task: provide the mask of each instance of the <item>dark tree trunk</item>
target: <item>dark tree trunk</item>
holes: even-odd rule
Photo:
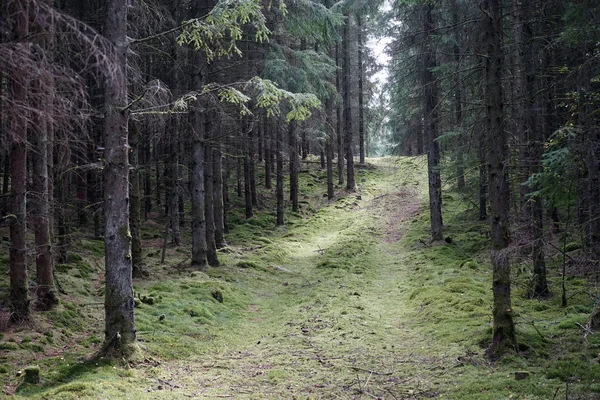
[[[205,189],[204,168],[205,146],[204,142],[206,125],[205,120],[206,116],[200,101],[196,101],[191,111],[192,145],[192,166],[190,182],[191,202],[192,257],[191,265],[202,270],[206,270],[208,261],[207,256],[208,251],[206,237],[205,200]],[[191,63],[191,84],[193,90],[201,91],[205,81],[204,71],[206,67],[204,58],[201,52],[190,50],[189,55]],[[192,3],[191,18],[203,16],[205,3],[203,0],[197,0]]]
[[[264,140],[265,140],[264,150],[265,154],[264,159],[265,163],[264,167],[265,179],[265,189],[272,189],[272,172],[271,174],[273,160],[272,155],[273,150],[272,147],[272,139],[271,141],[272,133],[270,127],[272,126],[266,118],[263,123]]]
[[[292,204],[292,212],[298,212],[299,208],[299,188],[298,183],[299,163],[299,159],[297,137],[296,131],[297,125],[297,121],[291,121],[289,124],[289,160],[290,182],[290,200]]]
[[[129,179],[131,185],[130,208],[131,243],[132,269],[133,277],[140,278],[144,276],[143,269],[142,244],[141,241],[141,202],[140,179],[138,153],[140,149],[139,142],[139,127],[134,123],[130,123],[130,137],[129,139],[131,150],[129,154],[129,160],[131,167]]]
[[[337,164],[338,184],[344,184],[344,147],[342,131],[342,106],[339,102],[336,107],[336,127],[337,149]],[[336,43],[335,48],[336,72],[336,85],[337,93],[341,93],[342,89],[341,78],[341,65],[342,65],[340,53],[340,45]]]
[[[105,354],[127,357],[133,349],[136,338],[134,323],[134,303],[132,281],[131,236],[129,226],[129,183],[128,142],[127,80],[127,21],[128,1],[118,0],[109,0],[107,7],[107,18],[105,28],[106,37],[114,45],[117,57],[115,70],[106,77],[105,88],[105,124],[104,137],[105,148],[104,187],[105,279],[106,283],[105,298],[105,307],[106,323],[104,349]]]
[[[214,184],[213,180],[214,176],[213,159],[213,143],[211,142],[214,136],[212,131],[213,127],[211,120],[211,116],[207,115],[205,122],[206,122],[205,134],[208,143],[205,147],[205,169],[204,173],[205,195],[205,209],[206,231],[207,257],[208,264],[213,267],[219,265],[219,261],[217,256],[215,236],[214,200]]]
[[[484,100],[486,111],[488,152],[487,153],[489,180],[489,184],[491,251],[491,259],[493,271],[493,282],[492,286],[493,296],[493,327],[492,340],[489,350],[490,356],[496,356],[508,349],[516,349],[517,346],[511,301],[510,265],[507,250],[509,243],[509,189],[507,171],[508,150],[506,134],[504,128],[504,120],[502,78],[502,34],[500,4],[500,0],[485,0],[481,3],[484,14],[482,27],[484,35],[483,42],[486,47],[485,70],[485,93]]]
[[[253,209],[251,187],[251,175],[250,156],[248,148],[249,144],[245,142],[244,147],[243,169],[244,175],[244,193],[245,215],[246,219],[253,218]]]
[[[344,125],[346,160],[346,190],[355,191],[355,179],[353,153],[353,143],[352,139],[353,133],[352,107],[351,100],[351,62],[350,27],[351,23],[349,15],[346,15],[346,19],[343,30],[342,51],[344,60],[342,76],[343,80]]]
[[[256,183],[255,143],[255,127],[249,127],[248,136],[248,157],[249,165],[250,183],[250,187],[251,201],[253,206],[258,206]]]
[[[533,4],[532,0],[513,0],[514,29],[515,41],[515,67],[517,101],[516,120],[517,136],[521,143],[521,168],[525,180],[529,178],[530,174],[540,172],[541,159],[543,154],[543,148],[544,134],[541,128],[542,124],[537,124],[534,107],[535,89],[535,75],[536,51],[532,42],[533,36],[530,24],[530,14]],[[544,252],[543,198],[533,194],[540,188],[530,184],[521,184],[520,202],[521,220],[531,238],[533,262],[533,274],[530,286],[530,297],[545,297],[549,295]],[[545,97],[540,94],[539,99]]]
[[[358,47],[358,122],[359,144],[359,163],[363,166],[365,163],[365,140],[364,117],[364,92],[363,87],[364,73],[363,50],[363,28],[361,15],[357,14],[356,17],[357,25]]]
[[[161,203],[162,204],[161,200],[162,192],[162,175],[161,170],[162,170],[160,161],[162,153],[160,149],[161,149],[161,144],[159,140],[153,147],[154,153],[155,166],[156,188],[156,194],[155,192],[156,199],[156,203],[160,210]]]
[[[35,308],[39,310],[48,310],[58,303],[58,300],[54,286],[53,273],[53,259],[51,243],[51,222],[49,178],[49,165],[52,158],[48,151],[53,147],[49,142],[49,131],[53,127],[48,122],[44,114],[39,114],[33,117],[34,124],[31,128],[32,136],[31,140],[35,155],[32,159],[33,171],[33,218],[35,241],[36,279],[37,283]],[[40,103],[37,99],[33,99],[36,108],[48,112],[49,105]],[[44,85],[38,82],[33,85],[41,97]],[[52,87],[52,81],[44,83]]]
[[[26,217],[27,210],[26,205],[27,179],[27,140],[28,116],[16,111],[13,116],[10,135],[12,141],[10,150],[11,162],[11,197],[12,197],[10,226],[9,230],[10,240],[9,256],[10,260],[10,292],[9,296],[10,320],[17,323],[27,320],[29,316],[29,307],[30,301],[28,291],[27,256],[27,249],[26,236],[27,232]],[[12,4],[11,10],[14,16],[13,29],[16,39],[24,42],[29,34],[29,15],[30,1],[23,0]],[[12,101],[16,104],[26,104],[29,82],[15,70],[10,84]]]
[[[457,0],[451,0],[452,23],[455,27],[455,43],[453,46],[453,60],[455,64],[455,75],[454,108],[456,128],[460,131],[462,131],[463,125],[463,112],[462,108],[463,94],[464,93],[461,75],[461,57],[459,43],[461,43],[459,14]],[[459,144],[455,150],[456,168],[456,181],[458,190],[466,187],[465,177],[463,147]]]
[[[243,157],[237,157],[236,160],[236,192],[238,197],[242,197],[243,175],[242,177],[243,172],[243,168],[245,156],[245,153],[244,155],[244,159],[241,158]],[[243,149],[244,153],[246,152]]]
[[[333,93],[330,93],[326,105],[326,111],[327,125],[329,128],[328,136],[325,140],[326,167],[327,173],[327,196],[328,200],[333,199],[334,195],[334,183],[333,168],[334,146],[333,118],[333,112],[334,102]]]
[[[166,184],[168,188],[166,201],[170,224],[171,243],[175,246],[181,246],[180,222],[179,205],[180,176],[179,171],[179,132],[180,124],[177,116],[172,116],[170,121],[171,127],[169,142],[168,178],[166,180]]]
[[[438,134],[437,85],[432,69],[436,67],[435,46],[432,39],[431,34],[435,28],[435,24],[433,14],[433,3],[429,2],[424,6],[423,13],[423,30],[424,34],[423,43],[423,64],[421,80],[423,88],[423,119],[424,137],[427,142],[429,197],[431,236],[432,240],[443,240],[442,225],[442,214],[441,210],[442,204],[441,179],[439,167],[440,161],[440,150],[437,138]]]
[[[284,225],[284,210],[285,206],[284,201],[284,183],[283,160],[283,152],[282,148],[283,136],[283,130],[277,125],[276,156],[276,199],[277,203],[276,208],[276,225],[279,226]]]
[[[146,140],[143,146],[144,164],[143,162],[144,168],[143,172],[144,178],[144,220],[148,220],[150,212],[152,211],[152,197],[151,193],[152,191],[150,161],[151,163],[151,154],[150,141]]]
[[[219,142],[214,144],[213,153],[213,168],[214,186],[213,190],[214,194],[214,212],[215,234],[215,245],[218,250],[226,246],[225,237],[225,213],[223,193],[223,187],[222,148],[222,143]]]

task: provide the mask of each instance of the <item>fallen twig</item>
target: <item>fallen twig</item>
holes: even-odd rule
[[[385,372],[379,372],[371,370],[358,367],[354,366],[349,366],[350,368],[358,371],[367,372],[371,374],[379,375],[382,376],[386,376],[394,374],[395,371]]]

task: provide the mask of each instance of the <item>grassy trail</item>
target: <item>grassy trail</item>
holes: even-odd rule
[[[137,335],[143,350],[139,361],[123,364],[88,358],[101,342],[102,309],[90,305],[102,304],[102,271],[95,263],[84,275],[80,266],[98,252],[90,241],[81,241],[91,252],[78,257],[78,268],[66,269],[62,278],[71,280],[70,291],[81,282],[88,286],[36,323],[36,335],[16,332],[4,338],[3,348],[12,350],[6,358],[4,392],[20,398],[62,399],[408,399],[538,399],[561,398],[596,398],[600,385],[596,381],[600,368],[579,356],[582,347],[591,355],[600,345],[595,338],[582,339],[577,326],[589,316],[589,307],[560,308],[558,295],[543,303],[523,297],[523,279],[515,281],[514,307],[520,312],[516,321],[521,351],[493,364],[485,359],[483,347],[490,334],[491,275],[487,262],[487,229],[461,197],[447,191],[444,196],[444,233],[452,237],[452,243],[427,243],[429,216],[425,208],[426,172],[422,159],[392,158],[374,160],[376,167],[357,170],[358,190],[326,203],[319,190],[301,200],[305,215],[290,215],[285,228],[273,228],[272,219],[241,221],[229,236],[231,243],[220,256],[223,265],[206,273],[189,270],[181,263],[182,249],[170,248],[167,265],[149,261],[151,278],[135,282]],[[43,378],[39,385],[21,385],[10,368],[20,369],[38,363]],[[162,240],[153,238],[146,243],[148,261],[156,259]],[[321,187],[322,172],[306,172],[301,183]],[[571,290],[587,287],[584,280],[571,280]],[[527,379],[515,380],[515,371],[527,371]],[[88,283],[92,274],[99,274],[93,286]]]
[[[242,318],[230,327],[235,337],[227,336],[224,341],[215,338],[214,351],[200,358],[203,365],[187,361],[172,363],[167,369],[171,373],[160,379],[181,387],[180,394],[214,397],[253,398],[358,398],[362,397],[403,398],[436,396],[439,371],[453,364],[453,355],[440,348],[412,328],[412,324],[404,309],[403,294],[408,272],[404,251],[399,241],[409,222],[419,211],[421,201],[417,190],[409,185],[402,185],[400,166],[380,164],[384,171],[377,182],[366,182],[359,192],[320,211],[303,226],[291,228],[283,237],[272,238],[280,263],[270,265],[274,273],[264,274],[263,279],[244,281],[255,296],[247,310],[248,318]],[[196,377],[185,383],[179,378],[184,374]],[[262,259],[271,260],[272,255],[265,253]]]

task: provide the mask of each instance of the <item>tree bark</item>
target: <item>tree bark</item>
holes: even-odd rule
[[[218,250],[226,246],[225,237],[225,213],[223,193],[223,179],[222,156],[223,158],[222,149],[222,143],[220,142],[214,144],[213,153],[213,166],[214,186],[213,190],[214,194],[214,212],[215,234],[215,245]]]
[[[276,210],[276,225],[279,226],[284,225],[284,211],[285,207],[284,200],[284,183],[283,160],[282,142],[283,142],[283,129],[277,129],[276,152],[276,203],[277,201]]]
[[[342,76],[343,80],[344,117],[345,146],[346,158],[346,190],[355,191],[355,180],[352,137],[353,133],[352,107],[351,100],[351,64],[350,43],[351,39],[350,34],[350,27],[351,23],[350,16],[346,14],[346,19],[343,30],[342,51],[344,59]]]
[[[296,129],[297,125],[297,121],[290,121],[289,126],[289,161],[290,183],[290,200],[292,204],[292,212],[299,212],[299,188],[298,184],[299,162],[298,146]]]
[[[141,197],[140,184],[139,161],[138,154],[140,150],[139,141],[139,128],[135,123],[130,123],[130,144],[131,150],[129,153],[129,161],[131,166],[130,175],[131,192],[130,201],[130,222],[132,243],[131,247],[132,261],[132,269],[133,277],[138,278],[144,277],[141,236]]]
[[[423,10],[423,30],[424,34],[423,43],[423,64],[421,80],[423,88],[423,119],[424,137],[427,142],[428,175],[429,189],[429,199],[431,234],[431,240],[443,240],[442,224],[443,226],[441,209],[442,205],[441,180],[439,167],[440,161],[440,149],[437,141],[438,131],[438,118],[437,105],[438,101],[437,88],[437,83],[432,71],[436,66],[435,47],[431,34],[435,27],[433,12],[433,3],[427,2]]]
[[[204,173],[205,195],[205,209],[206,231],[207,257],[208,264],[214,267],[219,265],[219,262],[216,249],[215,232],[214,194],[213,169],[213,145],[212,141],[214,136],[212,131],[213,127],[211,119],[211,115],[207,115],[205,120],[206,126],[205,130],[206,138],[208,143],[204,146],[205,150],[205,169]]]
[[[493,269],[493,283],[492,287],[493,295],[493,326],[492,341],[488,351],[491,356],[495,357],[507,349],[516,349],[517,346],[511,301],[510,265],[507,250],[509,243],[509,191],[507,167],[508,151],[506,134],[504,128],[504,111],[502,81],[502,35],[500,5],[500,0],[486,0],[482,1],[484,43],[486,47],[485,68],[485,92],[484,101],[486,108],[487,138],[488,145],[487,158],[488,162],[489,184],[491,251],[491,261]]]
[[[30,130],[34,156],[32,157],[33,177],[33,218],[35,242],[36,281],[37,281],[35,309],[44,311],[48,310],[58,303],[58,300],[54,285],[53,270],[53,259],[51,241],[51,226],[49,165],[51,157],[49,139],[49,131],[52,127],[46,116],[51,105],[42,103],[38,100],[43,96],[44,84],[50,87],[54,84],[50,78],[41,76],[39,80],[46,80],[43,85],[40,81],[32,84],[35,98],[33,99],[34,107],[40,111],[33,118],[33,125]],[[40,46],[47,48],[47,44],[41,38]]]
[[[104,132],[105,144],[104,191],[105,277],[106,282],[105,299],[105,337],[103,354],[126,357],[132,352],[136,337],[134,322],[134,303],[132,281],[131,236],[129,225],[129,169],[128,156],[129,146],[128,142],[127,79],[127,23],[128,1],[120,0],[109,0],[107,7],[107,18],[105,27],[106,37],[113,45],[116,52],[115,69],[108,74],[105,81],[105,127]]]
[[[10,244],[9,256],[10,260],[10,283],[9,306],[11,313],[10,318],[12,322],[19,323],[28,319],[30,302],[28,290],[27,257],[27,245],[26,241],[27,227],[26,215],[27,211],[26,203],[27,181],[27,140],[28,116],[20,112],[15,112],[12,120],[10,136],[11,142],[11,193],[12,197],[10,227],[9,226]],[[17,40],[25,41],[29,33],[29,12],[30,4],[28,0],[14,2],[11,8],[14,16],[13,29]],[[29,83],[26,78],[15,71],[10,85],[12,101],[19,106],[27,103],[27,94]],[[22,50],[29,52],[28,48]]]
[[[365,141],[364,118],[364,92],[363,88],[364,72],[363,49],[363,29],[362,18],[358,13],[356,16],[357,25],[358,53],[358,122],[359,144],[359,163],[364,166],[365,162]]]
[[[342,105],[338,102],[336,109],[336,128],[337,150],[337,164],[338,184],[344,184],[344,147],[342,131]],[[335,48],[336,72],[336,89],[337,93],[342,93],[341,74],[342,74],[341,69],[342,64],[340,52],[340,45],[336,43]]]

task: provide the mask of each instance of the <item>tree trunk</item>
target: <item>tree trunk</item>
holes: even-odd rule
[[[355,191],[355,179],[352,142],[353,130],[352,109],[350,87],[351,89],[351,56],[350,52],[351,48],[350,43],[351,39],[350,34],[350,27],[351,23],[349,15],[346,15],[346,19],[343,30],[342,51],[344,60],[342,76],[343,80],[344,123],[346,159],[346,172],[347,176],[346,183],[346,190]]]
[[[338,102],[336,109],[336,128],[337,150],[337,164],[338,184],[344,184],[344,159],[342,127],[342,105]],[[340,53],[340,45],[336,43],[335,48],[336,72],[336,92],[339,93],[342,91],[341,78],[341,65],[342,65]]]
[[[127,357],[134,348],[136,337],[134,322],[134,303],[132,281],[131,237],[129,226],[129,172],[128,153],[129,149],[127,129],[128,125],[127,96],[127,23],[128,1],[118,0],[109,0],[107,7],[107,18],[105,28],[106,38],[114,45],[116,52],[115,68],[105,79],[105,122],[104,139],[105,145],[104,190],[105,278],[106,282],[105,299],[105,331],[104,354]]]
[[[283,153],[282,149],[283,135],[283,131],[277,126],[276,154],[276,200],[277,204],[276,207],[276,225],[279,226],[284,225],[284,210],[285,206],[284,201],[284,184],[283,161]]]
[[[517,346],[511,301],[510,266],[507,250],[509,243],[509,190],[507,169],[508,151],[506,134],[504,128],[504,121],[502,79],[502,35],[500,5],[500,0],[484,0],[482,4],[484,41],[486,48],[485,69],[485,94],[484,99],[486,110],[488,152],[487,153],[489,180],[489,186],[491,250],[491,259],[493,270],[493,283],[492,287],[493,295],[493,328],[492,341],[488,351],[493,358],[509,348],[516,349]]]
[[[326,104],[326,112],[327,124],[326,124],[329,128],[328,136],[325,140],[326,169],[327,171],[327,196],[328,200],[332,200],[334,196],[334,185],[333,168],[334,146],[333,118],[333,112],[334,102],[333,93],[330,93]]]
[[[191,201],[191,214],[192,248],[191,266],[203,270],[207,270],[207,252],[205,208],[205,189],[204,168],[205,146],[204,142],[206,125],[205,120],[206,116],[201,103],[197,100],[193,106],[191,112],[192,144],[192,168],[190,181]],[[201,52],[190,50],[189,54],[191,67],[191,82],[192,90],[201,91],[206,81],[204,70],[206,66],[205,59]],[[205,1],[197,0],[192,3],[191,17],[196,18],[204,15],[204,9]]]
[[[214,212],[215,234],[215,245],[218,250],[226,246],[225,237],[225,214],[223,192],[223,179],[222,156],[223,158],[222,149],[222,142],[217,142],[213,149],[213,168],[214,186],[213,190],[214,194]]]
[[[297,137],[296,131],[297,125],[297,121],[290,121],[289,126],[289,160],[290,182],[290,200],[292,204],[292,212],[299,212],[299,188],[298,183],[299,163],[299,159]]]
[[[433,18],[433,3],[428,2],[424,7],[423,12],[423,30],[424,34],[423,43],[423,64],[421,80],[423,91],[423,119],[424,137],[427,142],[427,147],[429,194],[430,220],[431,230],[431,240],[443,240],[442,225],[442,214],[441,210],[442,204],[441,179],[439,167],[440,159],[440,149],[437,141],[438,131],[437,122],[438,117],[437,106],[438,100],[436,80],[431,69],[436,68],[435,47],[430,33],[435,29],[435,23]]]
[[[463,94],[464,93],[461,75],[461,61],[459,43],[461,43],[459,14],[457,0],[451,0],[452,23],[455,27],[455,43],[453,46],[453,58],[455,65],[455,76],[454,108],[456,128],[460,131],[462,131],[463,125],[463,112],[462,108]],[[461,145],[457,145],[455,150],[456,168],[456,183],[458,189],[464,189],[466,185],[465,178],[463,147]]]
[[[219,265],[219,261],[217,256],[215,236],[214,192],[213,170],[213,145],[212,140],[215,135],[213,135],[213,125],[211,119],[211,115],[207,115],[205,122],[206,126],[205,130],[206,138],[208,143],[204,146],[205,150],[205,168],[204,173],[205,195],[205,210],[206,232],[207,258],[208,264],[214,267]]]
[[[264,141],[264,159],[265,163],[264,167],[265,179],[265,189],[272,189],[272,175],[271,171],[272,167],[272,159],[271,154],[273,150],[272,147],[272,139],[271,141],[272,133],[270,129],[271,125],[267,119],[264,119],[263,123]]]
[[[131,185],[130,208],[131,246],[132,264],[133,277],[140,278],[144,276],[143,267],[142,247],[141,238],[141,197],[140,184],[139,161],[138,154],[140,150],[139,141],[139,128],[136,123],[130,122],[130,144],[131,150],[129,154],[129,160],[131,167],[129,179]]]
[[[364,92],[363,87],[364,73],[363,50],[363,28],[361,15],[357,14],[356,17],[357,25],[358,47],[358,114],[359,112],[358,121],[359,145],[359,163],[364,166],[365,163],[365,141],[364,118]]]
[[[168,214],[170,222],[171,243],[175,246],[181,246],[180,224],[179,203],[179,183],[180,179],[179,170],[179,123],[178,116],[172,116],[170,121],[171,127],[171,135],[169,138],[169,148],[170,156],[168,162],[168,178],[166,183],[168,187],[166,202],[168,206]]]
[[[27,171],[27,140],[28,116],[20,112],[14,112],[9,136],[11,140],[11,192],[12,198],[10,226],[10,248],[9,252],[10,264],[10,284],[9,305],[11,313],[10,320],[17,323],[27,320],[29,316],[29,307],[30,301],[28,291],[27,256],[27,245],[26,241],[27,227],[26,213]],[[25,41],[29,33],[29,10],[30,4],[29,0],[23,0],[19,2],[14,2],[10,10],[14,13],[13,29],[17,40]],[[12,77],[11,88],[12,101],[16,104],[26,104],[29,82],[22,76],[16,70]]]
[[[52,127],[44,113],[40,113],[33,117],[34,124],[31,128],[32,136],[31,140],[35,155],[32,159],[33,171],[33,218],[35,242],[36,279],[37,283],[35,308],[43,311],[48,310],[58,303],[58,300],[54,286],[53,271],[53,260],[51,242],[51,225],[49,181],[49,150],[49,131]],[[33,85],[41,99],[44,84],[50,87],[54,84],[46,78],[46,83],[37,82]],[[34,107],[41,111],[47,111],[51,105],[41,104],[38,99],[34,99]],[[43,42],[42,46],[47,47]]]
[[[244,193],[245,215],[246,219],[253,218],[253,208],[251,188],[251,175],[250,154],[249,145],[247,142],[243,145],[244,147],[243,169],[244,177]],[[244,123],[244,132],[241,133],[245,136],[246,126]]]

